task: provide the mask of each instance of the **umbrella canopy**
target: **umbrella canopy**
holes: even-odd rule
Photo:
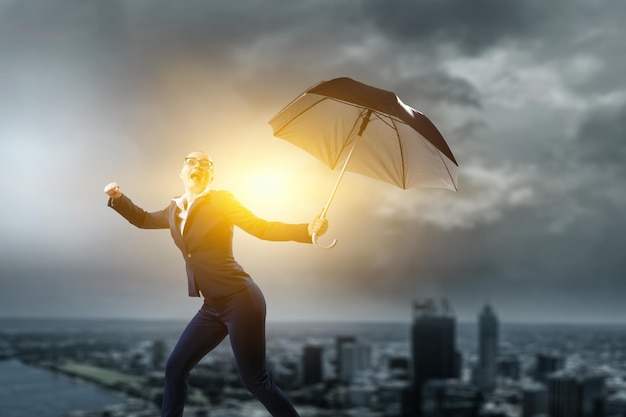
[[[353,149],[347,170],[391,183],[401,188],[426,187],[444,188],[457,191],[457,162],[441,134],[432,122],[420,112],[405,104],[394,93],[373,87],[348,78],[338,78],[312,86],[284,108],[269,122],[275,136],[293,143],[316,157],[333,169],[345,162]]]
[[[431,121],[420,112],[405,104],[394,93],[373,87],[348,78],[338,78],[312,86],[284,108],[269,122],[275,136],[293,143],[316,157],[333,169],[342,164],[341,174],[320,217],[324,218],[346,170],[361,174],[387,182],[402,188],[423,187],[443,188],[458,191],[457,180],[457,162],[441,134]],[[317,238],[314,234],[313,241],[318,247]],[[328,248],[336,245],[334,241]]]

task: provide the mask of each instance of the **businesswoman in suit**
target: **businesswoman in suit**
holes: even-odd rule
[[[137,227],[148,229],[169,228],[175,244],[181,250],[186,266],[189,296],[204,297],[203,305],[186,327],[167,361],[162,411],[162,417],[182,417],[187,391],[187,378],[192,368],[228,335],[241,380],[245,387],[260,400],[273,417],[295,417],[299,415],[281,389],[276,386],[265,366],[265,323],[266,307],[263,295],[253,280],[235,260],[232,250],[233,227],[237,226],[248,233],[265,240],[306,242],[310,244],[312,233],[323,235],[328,227],[327,220],[317,218],[307,224],[290,224],[266,221],[257,217],[239,203],[230,192],[212,190],[208,187],[213,178],[213,162],[204,152],[192,152],[185,159],[180,175],[185,188],[184,194],[172,200],[164,210],[148,212],[139,207],[120,191],[119,184],[109,183],[104,190],[109,197],[108,205]]]

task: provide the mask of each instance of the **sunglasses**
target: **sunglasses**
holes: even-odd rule
[[[190,157],[188,157],[184,159],[185,164],[190,167],[195,167],[199,165],[202,168],[209,169],[213,167],[213,162],[207,159],[198,159]]]

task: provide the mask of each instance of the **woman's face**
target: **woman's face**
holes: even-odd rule
[[[180,175],[186,189],[198,193],[204,191],[213,179],[213,161],[203,152],[195,151],[187,155]]]

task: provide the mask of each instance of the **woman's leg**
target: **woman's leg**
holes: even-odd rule
[[[225,315],[225,322],[228,328],[232,348],[241,380],[245,387],[260,400],[273,417],[299,417],[292,404],[281,389],[276,386],[266,368],[265,359],[266,350],[265,339],[265,321],[266,309],[264,297],[258,287],[253,284],[247,290],[237,294]]]
[[[199,360],[216,347],[226,336],[227,330],[223,323],[203,307],[191,320],[180,337],[166,364],[165,383],[161,415],[163,417],[182,417],[187,394],[187,381],[189,373]]]

